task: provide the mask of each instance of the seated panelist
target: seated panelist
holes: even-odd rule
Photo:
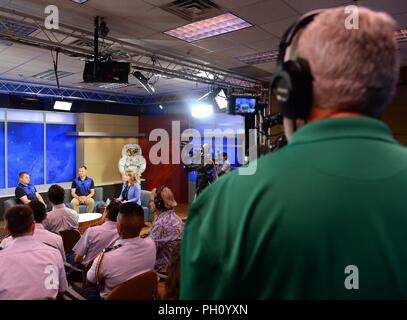
[[[118,200],[124,203],[127,202],[134,202],[140,205],[141,205],[140,195],[141,195],[140,177],[135,172],[130,170],[126,170],[123,176],[123,180],[124,182],[122,188],[122,190],[120,196]]]
[[[37,200],[41,202],[45,205],[45,203],[42,197],[37,191],[34,185],[30,183],[30,176],[28,172],[23,171],[19,173],[19,183],[16,188],[15,191],[16,203],[19,204],[28,204],[32,201]]]
[[[79,209],[79,205],[86,204],[86,212],[89,213],[93,212],[95,204],[93,197],[95,193],[94,184],[93,178],[87,177],[87,166],[81,166],[78,172],[79,176],[73,180],[71,188],[71,194],[72,198],[71,203],[71,208],[80,213]]]

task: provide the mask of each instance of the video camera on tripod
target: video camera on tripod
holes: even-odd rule
[[[277,125],[283,125],[283,121],[284,117],[281,113],[275,113],[270,115],[263,118],[263,122],[261,124],[261,130],[265,136],[267,141],[269,141],[270,137],[274,135],[269,135],[269,129]],[[282,148],[283,147],[287,144],[287,140],[283,132],[282,132],[278,134],[277,133],[277,137],[273,144],[271,144],[269,148],[270,152],[272,152]]]

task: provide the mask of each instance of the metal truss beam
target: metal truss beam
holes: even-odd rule
[[[228,88],[237,88],[252,91],[260,91],[266,84],[260,80],[219,68],[210,66],[199,61],[172,54],[146,48],[136,44],[107,36],[105,39],[101,40],[102,46],[101,51],[103,56],[109,56],[114,59],[131,63],[134,69],[150,72],[153,75],[161,75]],[[44,18],[34,16],[6,8],[0,8],[0,37],[15,42],[51,50],[58,50],[67,55],[85,58],[89,60],[93,59],[93,32],[60,23],[58,30],[47,30],[44,26]],[[11,28],[6,26],[5,21],[11,21],[17,24],[22,24],[37,28],[38,32],[27,35],[18,34]]]
[[[149,105],[155,105],[182,102],[186,101],[200,95],[203,91],[198,91],[194,94],[187,96],[185,94],[177,93],[149,96],[138,96],[119,94],[109,94],[104,92],[100,92],[87,90],[81,90],[73,88],[56,88],[56,87],[25,83],[16,81],[2,80],[0,78],[0,93],[13,93],[58,99],[65,98],[71,100],[82,100],[113,103],[126,104],[138,106]]]

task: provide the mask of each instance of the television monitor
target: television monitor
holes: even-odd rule
[[[252,114],[256,113],[257,103],[257,97],[247,96],[234,96],[235,97],[232,97],[231,109],[232,107],[231,113],[234,114],[239,114],[243,115],[248,114]]]

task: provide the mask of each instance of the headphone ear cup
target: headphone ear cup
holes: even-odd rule
[[[306,60],[300,58],[296,60],[291,60],[284,62],[281,69],[277,71],[272,80],[272,85],[278,101],[279,101],[281,113],[286,117],[292,119],[307,119],[311,108],[313,99],[312,86],[313,79],[309,65]]]
[[[271,87],[273,91],[276,96],[279,106],[280,111],[284,117],[292,118],[293,113],[290,109],[290,105],[289,101],[291,96],[292,89],[291,78],[289,72],[285,71],[283,66],[278,69],[274,74],[271,83]]]
[[[159,210],[164,209],[164,202],[161,196],[161,193],[164,188],[165,187],[159,187],[156,191],[156,195],[154,201],[154,203],[157,209]]]

